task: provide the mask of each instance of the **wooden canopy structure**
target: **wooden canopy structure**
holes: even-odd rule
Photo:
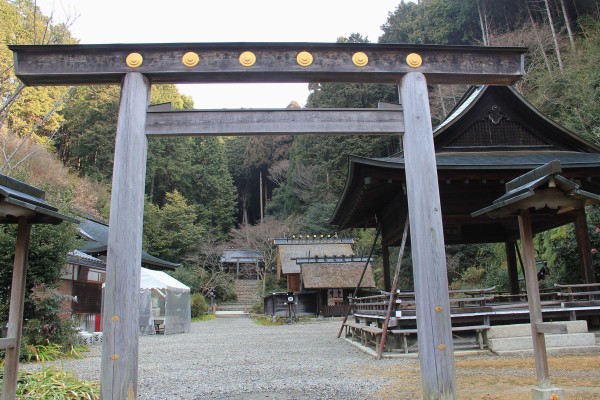
[[[490,86],[477,86],[470,89],[449,115],[433,133],[445,244],[505,242],[511,282],[511,291],[518,292],[517,264],[515,258],[514,242],[519,239],[519,226],[516,218],[510,217],[491,219],[484,215],[471,216],[472,212],[486,207],[505,194],[505,183],[535,168],[557,159],[562,164],[562,175],[578,184],[582,190],[600,193],[600,148],[563,128],[543,115],[529,103],[512,87]],[[382,240],[383,248],[399,245],[402,227],[407,212],[406,173],[406,159],[404,155],[386,158],[364,158],[351,156],[349,160],[349,173],[343,194],[339,201],[331,222],[341,229],[356,227],[376,227],[378,222],[383,223]],[[532,215],[532,232],[536,233],[569,223],[575,223],[577,240],[580,253],[582,275],[587,284],[595,281],[584,208],[573,208],[561,213],[537,213]],[[384,269],[388,267],[384,256]],[[385,285],[389,290],[389,279]]]
[[[396,82],[403,105],[403,122],[395,132],[404,132],[403,141],[407,157],[407,187],[411,212],[411,233],[413,244],[413,262],[423,268],[415,276],[415,286],[419,288],[419,314],[429,328],[419,330],[419,338],[425,347],[420,355],[424,399],[455,398],[454,360],[452,352],[443,238],[429,108],[427,82],[510,85],[524,74],[524,48],[344,43],[176,43],[167,44],[66,45],[48,46],[8,46],[15,53],[15,73],[26,85],[71,85],[121,83],[121,97],[117,129],[112,187],[103,326],[105,330],[102,359],[102,398],[107,399],[137,398],[137,365],[138,345],[136,320],[139,306],[137,291],[139,286],[145,173],[147,145],[147,107],[151,83],[288,82]],[[309,119],[304,113],[277,125],[279,134],[344,132],[357,133],[339,114],[315,111]],[[240,112],[235,110],[228,118],[213,123],[195,113],[180,114],[188,118],[185,131],[177,131],[178,135],[228,134],[235,125],[241,134],[256,134],[257,124],[248,132],[239,124]],[[362,117],[374,123],[361,124],[370,133],[383,133],[380,117],[390,111],[375,114],[367,110]],[[156,126],[174,124],[173,120],[159,117],[152,122]],[[266,113],[245,114],[250,121],[260,121]],[[279,121],[287,111],[281,110],[265,117]],[[443,311],[434,311],[433,303],[441,306]],[[166,135],[164,129],[157,134]]]
[[[4,175],[0,175],[0,224],[17,224],[17,235],[14,260],[9,311],[9,318],[7,326],[7,338],[0,338],[0,349],[6,350],[2,393],[2,399],[8,400],[15,399],[18,373],[20,347],[23,324],[23,316],[29,246],[31,224],[50,224],[57,225],[64,221],[73,222],[78,222],[76,219],[60,214],[57,209],[46,202],[44,191]]]
[[[580,189],[579,185],[561,175],[562,170],[560,162],[555,160],[537,168],[511,181],[506,184],[506,194],[497,199],[489,206],[474,212],[473,217],[485,215],[491,218],[513,217],[517,216],[525,262],[525,270],[527,290],[527,297],[529,305],[534,357],[539,388],[533,390],[532,398],[551,398],[552,392],[564,395],[564,391],[551,387],[545,340],[545,333],[567,333],[566,325],[549,322],[544,323],[535,262],[535,253],[531,228],[531,216],[540,213],[554,213],[558,214],[600,203],[600,196]]]

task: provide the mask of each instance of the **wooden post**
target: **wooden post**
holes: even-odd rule
[[[510,293],[513,295],[518,295],[520,291],[519,283],[518,278],[518,271],[517,264],[515,247],[516,243],[511,241],[512,242],[505,242],[505,251],[507,264],[509,284],[510,288]]]
[[[454,360],[443,230],[436,164],[427,87],[425,76],[417,72],[409,72],[403,77],[399,90],[404,113],[405,133],[403,137],[410,231],[417,313],[417,321],[422,394],[424,400],[437,399],[456,399],[455,384]]]
[[[544,334],[536,329],[536,325],[543,322],[537,275],[537,271],[535,263],[535,256],[531,226],[531,218],[529,210],[522,210],[518,216],[520,235],[524,260],[525,268],[527,292],[532,333],[533,347],[538,383],[539,388],[550,388],[550,381]]]
[[[387,246],[383,246],[382,248],[383,264],[383,276],[384,290],[388,292],[391,290],[390,264],[390,258],[389,247]]]
[[[131,72],[124,77],[122,86],[116,137],[110,213],[103,316],[104,340],[103,339],[101,392],[103,400],[137,399],[139,312],[140,270],[141,262],[145,174],[147,153],[147,140],[145,134],[146,114],[150,89],[150,82],[141,73]]]
[[[14,400],[16,396],[16,392],[19,364],[20,345],[22,333],[25,290],[28,256],[30,229],[30,225],[25,217],[18,218],[18,225],[11,289],[11,294],[9,310],[9,318],[7,326],[7,338],[14,338],[14,347],[6,349],[4,368],[4,374],[2,394],[2,400]]]
[[[577,215],[574,224],[578,251],[582,276],[585,283],[591,284],[596,282],[594,268],[592,262],[591,244],[590,241],[585,209],[581,209],[577,210]]]
[[[263,206],[263,188],[262,171],[259,171],[259,187],[260,207],[260,222],[263,223],[263,217],[264,213]]]
[[[388,304],[382,329],[382,333],[379,345],[377,349],[377,359],[381,359],[385,347],[390,318],[391,316],[393,305],[395,301],[399,275],[401,268],[407,237],[409,222],[408,214],[404,227],[400,249],[393,281],[390,291]]]

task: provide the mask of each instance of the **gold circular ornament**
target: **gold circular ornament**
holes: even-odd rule
[[[445,344],[441,344],[437,347],[441,350],[445,350],[446,346]]]
[[[361,67],[366,66],[368,63],[368,57],[365,53],[361,52],[356,52],[352,57],[352,61],[356,66]]]
[[[415,53],[411,53],[406,57],[406,61],[409,66],[413,68],[416,68],[422,65],[422,59],[420,55]]]
[[[120,319],[119,317],[115,315],[116,316],[114,316],[110,319],[115,322],[119,321]]]
[[[310,66],[313,62],[313,58],[312,54],[306,51],[303,51],[298,54],[296,59],[298,64],[301,66],[305,67]]]
[[[435,307],[435,311],[440,312],[443,310],[443,307],[439,305]]]
[[[143,58],[141,54],[137,53],[130,53],[126,59],[126,65],[132,68],[136,68],[142,65],[143,61]]]
[[[239,61],[242,66],[249,67],[255,64],[256,60],[256,58],[255,54],[249,51],[244,51],[239,57]]]
[[[111,359],[113,360],[117,360],[119,359],[119,355],[117,354],[113,354],[112,356],[111,354]]]
[[[196,66],[199,62],[199,57],[197,53],[193,52],[188,52],[183,55],[182,60],[183,65],[187,67],[192,67]]]

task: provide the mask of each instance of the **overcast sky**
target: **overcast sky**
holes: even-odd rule
[[[299,0],[293,1],[275,0],[60,0],[36,0],[46,16],[53,13],[55,21],[64,21],[66,15],[74,21],[70,29],[74,37],[80,39],[82,44],[101,43],[218,42],[335,42],[339,36],[348,36],[356,31],[375,43],[382,32],[380,28],[386,21],[389,13],[394,11],[400,0]],[[180,91],[193,97],[196,108],[284,108],[294,99],[304,106],[308,93],[307,84],[213,84],[201,85],[179,85]]]

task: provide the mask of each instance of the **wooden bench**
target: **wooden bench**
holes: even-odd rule
[[[375,326],[365,326],[362,328],[363,336],[363,345],[368,346],[369,343],[373,343],[375,346],[375,351],[378,352],[380,341],[381,336],[383,332],[383,329]]]
[[[362,323],[348,321],[344,324],[346,331],[346,337],[350,336],[353,340],[358,336],[361,340],[362,341],[362,332],[361,334],[362,328],[366,325],[360,324]]]
[[[381,334],[383,333],[383,329],[373,325],[368,325],[357,322],[345,322],[344,325],[346,329],[346,337],[350,336],[354,340],[357,336],[360,340],[361,344],[366,346],[370,343],[374,344],[377,351],[379,345]]]
[[[469,326],[452,326],[452,332],[471,331],[475,331],[477,336],[477,342],[479,349],[484,350],[483,332],[490,329],[490,325],[473,325]],[[400,335],[402,340],[402,348],[404,353],[408,354],[408,336],[412,334],[417,334],[417,328],[410,328],[408,329],[393,329],[389,332],[395,335]]]
[[[600,306],[600,283],[596,283],[592,284],[573,284],[569,285],[559,284],[554,284],[555,288],[560,289],[556,296],[567,301],[561,301],[561,307],[568,309],[572,309],[569,313],[569,320],[576,320],[576,308],[583,307],[589,307],[594,308]]]

